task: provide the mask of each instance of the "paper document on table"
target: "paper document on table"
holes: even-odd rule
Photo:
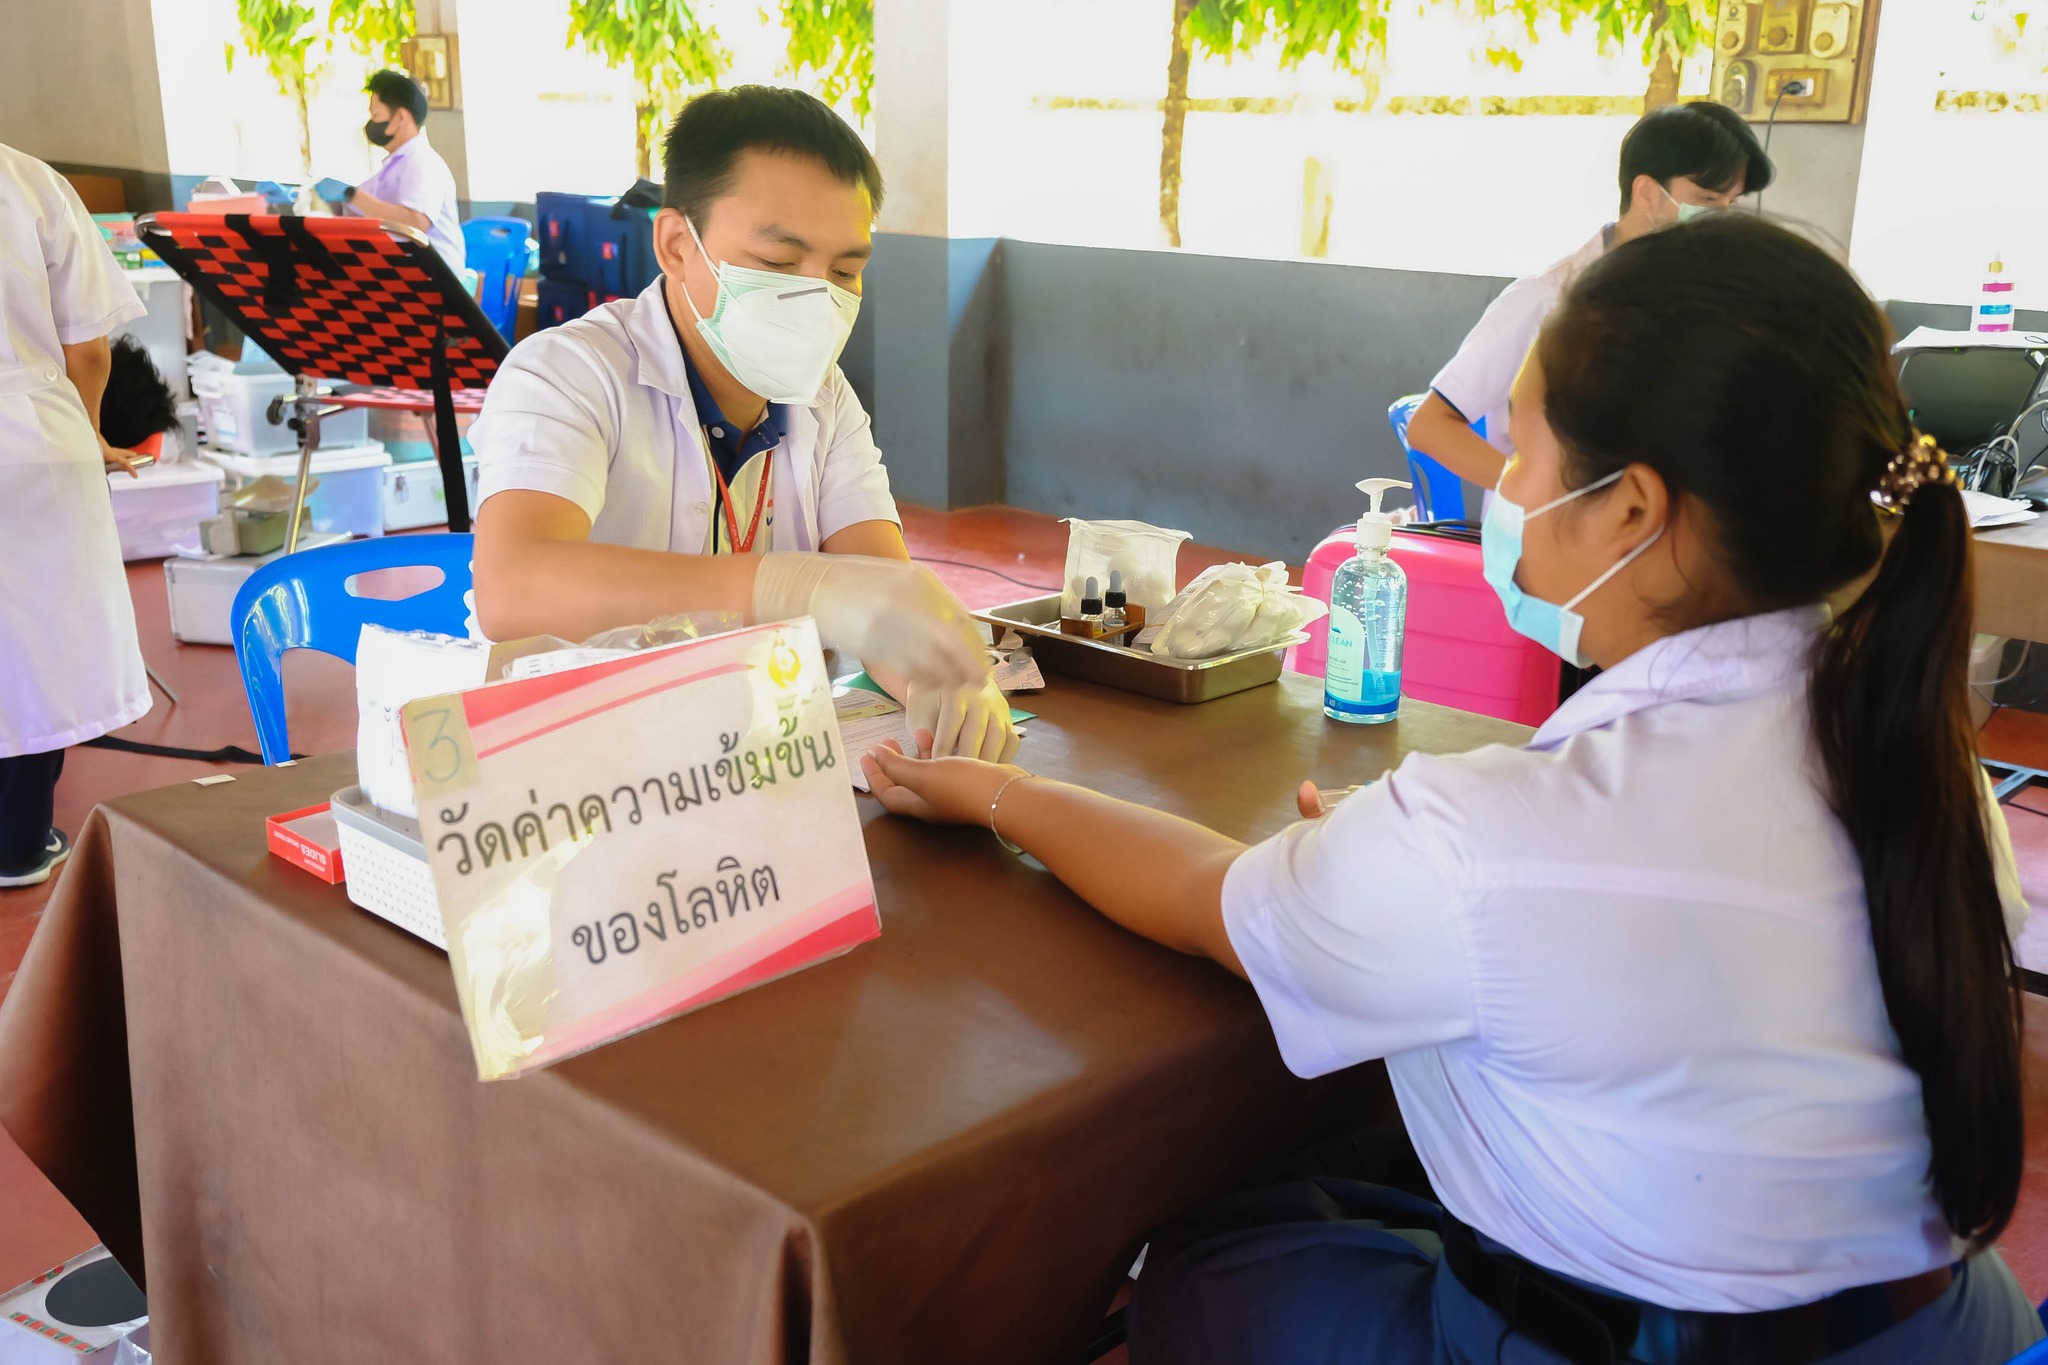
[[[1972,529],[1988,529],[2019,524],[2033,520],[2039,515],[2027,500],[2002,498],[1977,491],[1962,489],[1962,496]]]
[[[870,788],[859,760],[861,756],[893,740],[906,752],[916,752],[904,706],[883,694],[847,684],[835,685],[833,699],[842,738],[842,747],[850,758],[851,780],[856,790],[867,792]]]
[[[2048,331],[2017,329],[2006,332],[1986,332],[1939,329],[1921,326],[1893,346],[1893,353],[1933,349],[1971,349],[2048,350]]]

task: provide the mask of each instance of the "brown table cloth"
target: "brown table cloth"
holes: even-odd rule
[[[1256,1160],[1388,1105],[1379,1067],[1310,1084],[1286,1074],[1251,989],[1212,964],[1180,956],[1121,931],[981,832],[896,821],[862,801],[884,933],[848,955],[520,1080],[478,1083],[445,958],[265,850],[262,817],[314,803],[353,780],[348,758],[330,757],[209,787],[187,784],[122,799],[95,813],[0,1014],[0,1119],[150,1290],[155,1348],[166,1365],[361,1365],[364,1361],[1043,1362],[1075,1360],[1147,1231]],[[1397,726],[1346,728],[1323,720],[1317,684],[1290,674],[1281,684],[1187,709],[1055,678],[1024,748],[1033,769],[1170,809],[1249,839],[1284,827],[1301,777],[1338,785],[1378,775],[1410,750],[1445,752],[1526,738],[1522,727],[1411,702]]]

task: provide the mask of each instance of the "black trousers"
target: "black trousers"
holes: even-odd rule
[[[0,873],[13,873],[28,870],[41,860],[53,823],[55,790],[64,765],[65,750],[0,759]]]

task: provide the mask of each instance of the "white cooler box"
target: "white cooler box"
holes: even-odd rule
[[[443,475],[434,460],[393,463],[384,470],[383,526],[385,530],[393,532],[447,523],[448,518]],[[477,458],[472,455],[463,458],[470,511],[473,518],[477,508],[479,479]]]
[[[261,556],[184,556],[165,559],[164,567],[173,637],[183,643],[233,645],[232,607],[237,593],[258,567],[284,555],[284,550]],[[350,537],[339,535],[302,534],[300,549],[342,542]]]
[[[146,467],[135,478],[122,471],[107,476],[123,560],[144,560],[197,552],[201,547],[199,524],[218,515],[221,490],[226,477],[222,470],[208,463],[187,462]]]
[[[313,455],[312,474],[317,483],[308,501],[309,524],[316,532],[377,537],[385,530],[385,472],[392,464],[383,446],[373,442],[347,446],[331,446],[324,443]],[[225,470],[234,489],[271,474],[292,485],[297,481],[298,452],[261,457],[241,455],[209,446],[202,449],[200,458]]]
[[[281,373],[236,374],[217,365],[194,365],[187,376],[200,409],[198,420],[212,446],[241,455],[261,456],[297,450],[298,437],[285,423],[271,424],[267,415],[268,405],[275,397],[292,395],[297,387],[294,377]],[[321,449],[360,445],[369,440],[367,410],[355,407],[321,422]]]

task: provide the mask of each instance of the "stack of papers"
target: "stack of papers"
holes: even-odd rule
[[[2026,500],[2001,498],[1974,490],[1962,490],[1962,497],[1973,531],[2015,525],[2033,520],[2039,515]]]
[[[2048,333],[2025,329],[2002,332],[1980,332],[1969,330],[1949,330],[1920,326],[1892,348],[1894,353],[1933,349],[1963,349],[1982,348],[2008,350],[2048,350]]]

